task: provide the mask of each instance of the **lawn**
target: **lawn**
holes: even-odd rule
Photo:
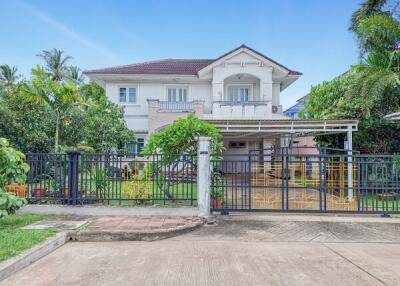
[[[3,261],[22,252],[43,241],[49,237],[56,234],[57,230],[53,229],[39,230],[26,230],[21,228],[27,225],[40,220],[46,219],[49,216],[43,215],[24,214],[26,215],[13,215],[5,217],[0,219],[0,261]]]

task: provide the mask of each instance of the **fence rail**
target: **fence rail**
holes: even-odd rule
[[[121,154],[82,154],[75,152],[65,154],[27,154],[27,161],[30,166],[27,183],[28,187],[26,197],[31,203],[40,202],[71,204],[99,204],[122,205],[195,205],[197,200],[196,177],[196,156],[187,154],[175,155],[167,155],[157,154],[127,158]]]

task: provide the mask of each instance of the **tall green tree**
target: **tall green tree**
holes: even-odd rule
[[[360,22],[365,19],[371,16],[382,12],[382,7],[386,4],[387,0],[366,0],[361,4],[359,9],[358,9],[353,13],[351,17],[349,30],[355,32],[357,29]]]
[[[361,150],[374,153],[387,152],[400,152],[400,123],[387,121],[384,116],[391,112],[400,111],[400,27],[399,22],[392,13],[382,9],[387,1],[372,1],[366,0],[353,16],[351,29],[356,35],[362,57],[359,64],[352,66],[346,74],[312,88],[307,105],[302,113],[311,118],[336,119],[359,119],[359,131],[354,134],[354,147]],[[319,143],[337,147],[344,147],[336,145],[343,139],[342,135],[318,137]]]
[[[22,87],[22,91],[28,100],[51,108],[55,113],[55,120],[54,125],[55,129],[54,140],[54,151],[59,152],[59,135],[62,122],[63,124],[64,115],[72,106],[77,104],[80,100],[77,88],[74,86],[66,84],[62,84],[54,79],[54,76],[49,75],[44,69],[38,66],[32,70],[33,77],[30,83],[24,84]]]
[[[52,76],[52,80],[60,82],[64,77],[68,70],[68,68],[67,64],[72,58],[73,57],[63,55],[64,52],[55,48],[49,51],[45,50],[43,50],[38,56],[42,58],[45,62],[45,67],[47,72],[49,72]]]
[[[0,87],[4,87],[7,88],[9,87],[17,81],[19,77],[17,74],[18,70],[17,67],[14,66],[12,67],[6,64],[2,64],[4,65],[0,65]]]
[[[78,86],[79,86],[84,83],[85,78],[80,69],[76,66],[70,66],[66,69],[65,78],[66,82],[73,85]]]

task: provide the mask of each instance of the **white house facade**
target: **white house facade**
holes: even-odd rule
[[[357,129],[357,122],[348,120],[320,121],[293,120],[283,114],[280,98],[281,92],[300,77],[301,73],[290,69],[247,46],[243,45],[215,59],[170,59],[85,71],[86,75],[104,88],[107,96],[110,100],[125,107],[125,119],[129,128],[135,131],[140,144],[144,144],[149,134],[160,130],[180,117],[186,117],[188,113],[195,113],[197,117],[208,121],[218,127],[222,133],[227,153],[246,152],[252,149],[259,149],[286,144],[288,138],[304,133],[335,132],[347,132],[348,134]]]

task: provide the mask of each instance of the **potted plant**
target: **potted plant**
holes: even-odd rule
[[[43,187],[35,187],[37,188],[33,188],[32,195],[34,197],[43,197],[47,196],[47,189]]]
[[[224,204],[224,192],[222,188],[218,187],[214,188],[212,188],[210,194],[210,203],[212,208],[217,208],[215,209],[222,208]]]

